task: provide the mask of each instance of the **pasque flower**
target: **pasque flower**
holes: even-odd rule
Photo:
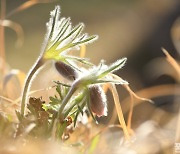
[[[27,76],[24,87],[22,95],[21,108],[21,113],[22,117],[24,116],[26,103],[27,99],[27,94],[30,88],[33,78],[40,68],[42,68],[43,64],[48,60],[52,60],[65,62],[67,64],[69,63],[68,59],[74,60],[78,61],[83,62],[84,60],[77,57],[67,56],[65,53],[72,49],[79,49],[79,46],[83,44],[91,43],[92,42],[98,38],[96,35],[90,36],[87,35],[89,34],[82,34],[83,29],[85,24],[81,23],[76,26],[74,27],[73,28],[69,18],[60,18],[60,7],[56,6],[54,10],[52,11],[50,15],[51,15],[49,22],[47,24],[47,31],[41,51],[40,55],[30,70]]]
[[[66,78],[68,77],[69,75],[68,79],[74,80],[71,87],[60,108],[64,108],[68,102],[68,101],[73,94],[77,90],[82,90],[83,92],[84,88],[87,92],[86,93],[88,96],[87,105],[89,108],[90,112],[96,113],[95,114],[99,117],[108,115],[107,114],[107,101],[105,93],[100,85],[109,82],[117,84],[127,84],[129,83],[124,80],[119,81],[112,79],[112,78],[109,74],[123,67],[127,59],[123,58],[108,66],[103,63],[105,62],[100,63],[99,66],[93,66],[93,68],[86,70],[84,68],[82,72],[78,72],[75,70],[70,66],[61,62],[56,62],[56,64],[57,70],[61,70],[62,71],[57,71]],[[70,77],[75,77],[73,78],[69,78]],[[78,76],[75,74],[79,74]]]
[[[54,10],[51,13],[51,17],[47,25],[47,32],[41,54],[27,76],[27,78],[23,92],[21,108],[21,115],[24,116],[25,103],[27,98],[27,93],[30,86],[29,86],[35,73],[37,73],[40,68],[46,60],[54,60],[54,65],[58,72],[64,77],[72,81],[73,81],[71,86],[67,94],[62,101],[59,108],[58,115],[59,119],[64,120],[65,116],[74,108],[74,105],[70,105],[69,109],[65,109],[65,107],[77,90],[83,93],[79,94],[83,95],[82,99],[77,98],[77,100],[83,101],[85,97],[86,104],[82,104],[77,108],[81,111],[84,106],[86,106],[93,117],[92,112],[98,116],[107,116],[107,101],[106,96],[101,86],[103,84],[109,82],[117,84],[128,84],[125,80],[118,81],[114,80],[109,73],[111,73],[123,67],[127,59],[123,58],[110,65],[105,65],[103,61],[97,66],[91,64],[85,59],[77,57],[67,55],[68,50],[77,49],[83,44],[87,44],[92,42],[98,38],[96,35],[90,36],[87,34],[82,34],[84,26],[83,22],[74,27],[73,28],[69,18],[60,18],[60,7],[56,6]],[[91,67],[88,67],[88,69],[80,68],[73,62],[77,61],[86,64],[90,64]],[[74,103],[78,106],[77,102]],[[68,113],[64,114],[67,110]]]
[[[70,18],[60,18],[60,7],[58,6],[56,6],[54,10],[51,13],[51,17],[48,23],[47,24],[47,36],[49,37],[46,49],[44,53],[43,52],[43,57],[44,59],[48,59],[59,60],[69,62],[65,60],[68,59],[68,55],[67,57],[66,54],[69,50],[75,49],[79,49],[80,45],[90,43],[97,39],[99,37],[96,35],[88,36],[88,33],[82,34],[82,32],[84,28],[84,24],[82,23],[80,23],[76,26],[72,27],[72,25],[70,21]],[[77,59],[74,57],[77,61],[78,57]]]

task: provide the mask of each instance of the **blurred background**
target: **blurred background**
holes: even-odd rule
[[[46,30],[45,24],[49,18],[49,12],[53,9],[55,5],[61,5],[61,16],[67,17],[71,17],[72,23],[75,25],[80,22],[84,22],[86,26],[84,31],[90,34],[99,34],[99,40],[87,47],[87,52],[86,57],[89,57],[97,65],[102,58],[109,63],[121,57],[127,57],[128,61],[126,66],[122,71],[122,75],[129,81],[133,80],[142,82],[142,84],[148,85],[146,67],[151,60],[163,56],[161,49],[161,47],[166,48],[176,58],[178,54],[173,44],[171,32],[171,28],[180,15],[180,4],[179,0],[122,0],[115,0],[111,1],[105,0],[93,0],[89,1],[77,0],[62,0],[56,2],[41,4],[37,4],[20,12],[18,12],[10,16],[9,19],[20,24],[22,26],[24,33],[24,41],[23,45],[17,48],[15,45],[16,35],[11,29],[6,28],[6,50],[8,63],[13,67],[27,72],[39,54],[40,50]],[[24,0],[16,0],[18,1],[7,0],[7,6],[6,15],[19,6],[24,3]],[[45,0],[41,0],[41,2],[47,2]],[[142,86],[138,84],[135,86]]]
[[[46,0],[39,0],[40,3],[32,6],[22,11],[10,15],[11,12],[27,1],[21,0],[6,0],[6,9],[7,19],[14,21],[22,26],[24,35],[24,42],[21,46],[17,47],[15,43],[17,37],[15,32],[7,28],[5,30],[5,45],[7,62],[11,68],[15,68],[21,70],[26,73],[29,70],[39,54],[46,30],[45,24],[49,19],[49,12],[54,9],[55,5],[61,5],[61,17],[71,17],[73,25],[83,22],[86,26],[84,32],[91,34],[89,35],[95,34],[99,35],[99,40],[92,44],[87,46],[87,50],[86,57],[90,58],[93,63],[98,64],[101,59],[105,60],[107,64],[111,63],[122,57],[127,57],[128,59],[127,63],[123,69],[116,73],[121,77],[129,82],[132,89],[136,91],[149,87],[167,84],[173,84],[177,83],[178,77],[174,77],[176,73],[172,68],[165,60],[165,56],[160,48],[164,47],[177,61],[179,59],[180,47],[180,0],[93,0],[60,0],[56,1]],[[179,108],[179,97],[175,97],[172,93],[165,96],[152,98],[155,102],[155,104],[144,103],[135,108],[133,119],[133,127],[137,127],[144,121],[153,120],[170,131],[170,135],[164,136],[174,140],[175,132],[175,127],[177,120],[177,115]],[[47,86],[52,81],[52,77],[57,75],[51,69],[49,72],[43,75],[44,79],[33,85],[34,89]],[[129,95],[122,87],[118,86],[118,90],[120,95],[120,100],[122,100]],[[113,105],[111,103],[108,105],[110,109],[109,112],[111,113]],[[51,72],[51,81],[46,80],[49,76]],[[177,91],[176,87],[173,88],[175,94]],[[124,110],[127,104],[123,104]],[[111,96],[107,98],[111,101]],[[36,0],[31,0],[32,2],[36,2]],[[80,52],[75,51],[77,55]]]
[[[40,0],[41,3],[32,6],[22,11],[14,13],[7,18],[15,22],[16,22],[22,26],[24,33],[24,42],[21,47],[16,47],[15,41],[17,36],[11,29],[6,28],[5,32],[7,61],[11,67],[27,72],[34,62],[39,54],[46,30],[45,24],[49,19],[49,12],[54,9],[55,5],[61,5],[61,16],[67,17],[71,17],[72,23],[75,25],[80,22],[84,22],[86,26],[84,32],[91,34],[99,34],[99,40],[87,47],[86,57],[90,58],[93,63],[98,64],[101,59],[105,59],[108,64],[122,57],[127,57],[128,59],[126,66],[117,74],[129,81],[135,91],[152,85],[167,83],[173,83],[174,79],[166,75],[162,75],[162,72],[169,72],[165,69],[171,70],[172,69],[159,58],[164,56],[160,48],[163,47],[169,51],[171,55],[178,59],[179,37],[179,30],[176,30],[179,24],[178,19],[180,16],[180,0],[115,0],[111,1],[107,0],[93,0],[89,1],[79,0],[61,0],[57,1],[45,0]],[[13,0],[7,0],[6,11],[7,16],[26,1],[22,0],[11,1]]]

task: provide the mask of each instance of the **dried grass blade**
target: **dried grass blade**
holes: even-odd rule
[[[36,1],[28,1],[26,2],[25,2],[18,7],[13,10],[12,11],[8,13],[6,17],[8,18],[14,14],[22,11],[40,2]]]
[[[0,25],[6,27],[8,27],[12,29],[16,32],[17,36],[16,46],[21,46],[23,44],[24,38],[24,33],[22,28],[18,23],[8,20],[0,20]]]
[[[150,99],[151,98],[157,97],[159,96],[174,95],[180,95],[180,87],[177,86],[173,84],[166,84],[168,85],[163,85],[155,86],[148,88],[146,88],[136,92],[136,95],[143,95],[145,97]],[[135,102],[134,107],[143,102],[145,100],[139,99]],[[129,96],[128,98],[124,99],[122,102],[122,104],[127,104],[130,100]],[[124,108],[123,106],[124,112],[127,112],[129,108],[130,107],[125,106]]]
[[[123,131],[125,135],[125,138],[129,140],[130,138],[126,124],[124,118],[122,110],[120,103],[119,96],[116,88],[114,84],[110,84],[109,88],[110,88],[111,91],[113,96],[116,109],[118,116],[119,121],[122,127]]]
[[[4,78],[3,83],[3,89],[5,89],[8,82],[10,81],[13,76],[17,77],[18,81],[19,81],[20,87],[22,87],[24,83],[25,78],[25,74],[21,71],[16,69],[11,70]]]
[[[149,101],[147,102],[153,103],[153,101],[149,99],[142,97],[139,96],[134,92],[133,91],[129,86],[128,84],[124,84],[121,86],[125,86],[124,87],[129,93],[131,95],[137,99],[144,101]],[[116,75],[115,74],[111,74],[111,76],[117,80],[122,81],[123,79]]]
[[[132,94],[130,92],[130,97],[131,99],[130,104],[130,108],[128,116],[127,124],[128,130],[131,130],[132,118],[134,106],[134,99]]]
[[[180,67],[178,63],[176,61],[168,52],[168,51],[163,48],[162,49],[163,53],[166,55],[166,59],[170,64],[176,71],[178,73],[179,79],[180,81]]]

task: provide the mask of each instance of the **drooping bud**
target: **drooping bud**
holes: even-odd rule
[[[65,78],[72,81],[76,79],[78,75],[77,71],[69,65],[65,64],[64,62],[58,61],[59,62],[55,62],[55,67],[58,72]]]
[[[97,85],[93,86],[89,88],[90,94],[90,108],[94,114],[95,113],[98,117],[104,116],[107,116],[107,101],[105,93],[101,87]]]

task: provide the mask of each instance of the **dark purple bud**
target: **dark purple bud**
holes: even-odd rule
[[[95,113],[98,117],[104,116],[107,116],[107,103],[106,103],[107,101],[105,93],[101,87],[96,85],[97,86],[93,86],[89,88],[90,94],[90,108],[94,114]]]
[[[55,67],[58,72],[65,78],[72,81],[76,79],[78,75],[77,71],[69,65],[65,64],[64,62],[58,61],[59,62],[55,62]]]

